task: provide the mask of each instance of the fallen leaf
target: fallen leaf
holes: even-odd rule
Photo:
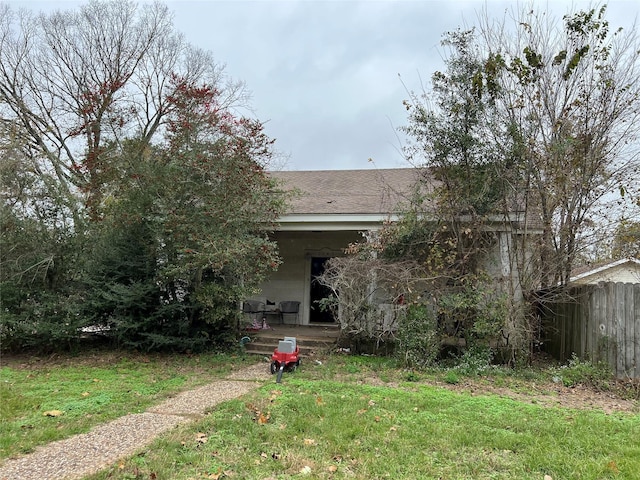
[[[321,396],[318,396],[316,399],[316,403],[317,405],[321,405],[323,404],[323,400]]]
[[[271,390],[270,402],[272,402],[272,403],[276,400],[278,396],[282,395],[282,391],[280,390],[273,390],[272,392]]]
[[[304,440],[304,445],[310,446],[314,446],[318,444],[317,443],[316,440],[308,438],[307,438],[305,439]]]
[[[208,436],[204,433],[200,432],[196,434],[196,441],[199,443],[207,443],[208,439]]]
[[[260,413],[257,420],[258,420],[258,424],[264,425],[264,424],[268,423],[268,422],[270,418],[270,414],[268,412],[266,415],[262,413]]]
[[[545,475],[544,478],[544,480],[553,480],[551,476],[549,475]]]
[[[334,473],[338,470],[337,466],[333,465],[331,465],[327,467],[327,469],[330,473]]]
[[[64,412],[59,410],[51,410],[49,411],[45,411],[43,414],[43,416],[54,417],[58,417],[64,414]]]
[[[371,407],[375,406],[376,402],[372,400],[369,400],[368,405]]]
[[[86,397],[90,395],[90,393],[88,392],[83,392],[81,395],[82,397]]]
[[[311,467],[309,466],[305,466],[300,470],[300,474],[307,475],[311,473],[312,471]]]
[[[380,422],[381,418],[380,416],[375,416],[374,418],[375,422]]]
[[[360,409],[362,410],[358,410],[357,414],[360,415],[361,415],[367,412],[367,409]]]

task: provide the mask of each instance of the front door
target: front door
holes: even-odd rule
[[[327,323],[334,322],[334,318],[330,311],[321,309],[319,301],[331,295],[331,290],[318,282],[317,277],[321,275],[325,269],[325,262],[330,259],[326,257],[311,257],[310,300],[310,315],[309,317],[310,323]]]

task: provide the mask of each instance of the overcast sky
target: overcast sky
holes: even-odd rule
[[[456,0],[353,1],[257,0],[251,1],[175,0],[165,2],[175,14],[175,27],[185,34],[190,43],[213,52],[218,62],[225,64],[228,75],[245,82],[252,93],[252,103],[256,117],[265,122],[267,134],[276,140],[276,148],[288,159],[283,168],[293,170],[388,168],[408,166],[400,152],[403,140],[396,129],[406,123],[406,111],[401,102],[408,97],[407,90],[419,90],[421,81],[428,85],[431,74],[443,66],[439,44],[442,33],[473,24],[486,1]],[[608,18],[612,26],[629,28],[640,13],[640,0],[613,0],[608,3]],[[535,1],[536,7],[561,18],[570,8],[587,8],[591,3],[584,1]],[[73,8],[84,2],[59,0],[43,1],[11,1],[12,5],[45,10]],[[488,0],[486,5],[491,15],[501,18],[515,2]]]

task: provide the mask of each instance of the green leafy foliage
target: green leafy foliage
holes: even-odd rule
[[[236,107],[244,102],[242,86],[224,77],[209,55],[184,44],[181,36],[173,32],[167,8],[159,4],[140,7],[130,2],[89,3],[76,12],[60,12],[31,19],[35,40],[20,63],[11,55],[20,49],[23,25],[8,7],[3,8],[7,21],[0,25],[3,40],[0,88],[13,117],[0,126],[0,166],[9,181],[3,186],[0,218],[3,242],[0,277],[2,292],[2,349],[39,348],[70,348],[86,326],[102,327],[117,346],[141,350],[197,350],[223,343],[236,325],[238,301],[250,295],[267,274],[281,264],[276,245],[269,235],[286,204],[286,196],[265,171],[273,156],[273,140],[266,136],[259,121],[238,115]],[[39,74],[41,66],[39,58],[55,59],[69,84]],[[52,105],[46,113],[36,111],[42,106],[21,96],[33,95]],[[71,37],[76,49],[62,48]],[[38,82],[44,87],[34,93],[31,87]],[[105,26],[99,34],[95,29],[96,23]],[[114,51],[112,41],[122,47]]]
[[[486,346],[489,342],[497,339],[504,325],[504,321],[507,316],[507,301],[505,293],[499,293],[495,287],[491,285],[489,280],[479,277],[467,278],[469,282],[467,285],[447,291],[440,295],[437,303],[441,326],[445,334],[454,334],[459,337],[464,337],[469,346],[475,343],[482,343]]]
[[[402,319],[397,331],[396,342],[396,354],[405,365],[411,367],[419,367],[421,368],[434,365],[440,354],[440,343],[441,337],[438,330],[436,316],[431,306],[423,304],[417,304],[408,306],[406,314]]]
[[[261,168],[271,154],[271,141],[264,135],[260,124],[234,116],[219,105],[219,94],[216,89],[176,80],[177,84],[172,102],[176,105],[169,126],[169,144],[165,147],[151,147],[132,142],[123,149],[119,167],[119,178],[113,181],[113,193],[102,209],[103,220],[96,230],[95,254],[88,269],[92,295],[88,312],[97,322],[112,325],[118,345],[147,350],[200,350],[216,343],[224,343],[235,327],[238,313],[237,305],[279,262],[276,245],[268,237],[268,232],[284,204],[284,197]]]
[[[19,214],[17,209],[4,202],[0,207],[0,232],[2,244],[0,251],[0,346],[4,349],[23,349],[50,350],[58,348],[72,349],[76,347],[79,339],[78,328],[85,326],[85,320],[80,314],[84,297],[75,273],[80,265],[77,239],[56,223],[57,214],[52,212],[41,212],[43,216],[27,217]]]
[[[592,362],[588,360],[581,360],[574,353],[572,357],[566,364],[559,367],[553,370],[554,379],[558,379],[565,386],[570,387],[574,387],[578,385],[584,385],[599,390],[607,391],[611,389],[611,385],[613,377],[612,370],[610,366],[604,362]]]

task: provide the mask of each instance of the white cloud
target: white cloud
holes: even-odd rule
[[[274,0],[252,1],[174,0],[166,3],[175,13],[175,25],[195,45],[211,51],[219,62],[227,64],[227,74],[244,81],[253,93],[253,104],[257,117],[266,122],[266,132],[276,139],[278,148],[290,156],[288,169],[397,167],[403,164],[394,127],[404,125],[407,116],[401,101],[407,97],[403,81],[408,89],[419,90],[421,80],[427,84],[432,73],[443,65],[438,45],[443,33],[475,23],[477,12],[485,7],[499,19],[515,4],[509,1],[454,1],[448,0],[406,1],[312,1]],[[636,0],[614,0],[609,2],[608,17],[612,25],[629,27],[640,9]],[[555,16],[560,17],[570,8],[587,8],[590,1],[535,1],[536,8],[553,10]],[[75,8],[81,1],[9,1],[33,9]],[[371,157],[376,165],[366,160]]]

